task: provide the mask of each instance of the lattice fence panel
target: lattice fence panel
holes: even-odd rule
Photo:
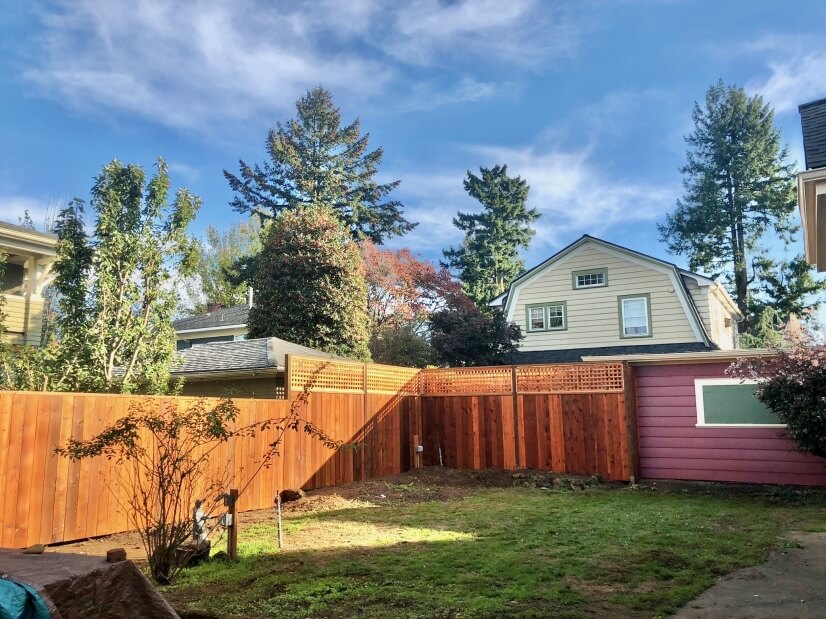
[[[289,362],[290,392],[301,392],[307,386],[313,392],[363,393],[365,388],[364,377],[364,363],[348,362],[290,356]]]
[[[575,393],[622,392],[624,389],[623,364],[585,364],[565,365],[518,366],[516,370],[517,384],[518,393]]]
[[[367,391],[371,393],[394,394],[417,394],[419,390],[419,369],[376,364],[367,364]]]
[[[423,395],[497,395],[512,393],[512,371],[510,366],[495,366],[493,367],[460,368],[423,370],[420,376]]]

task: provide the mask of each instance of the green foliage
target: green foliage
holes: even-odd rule
[[[502,312],[495,310],[483,310],[469,301],[465,303],[458,303],[433,314],[430,319],[430,342],[435,352],[438,363],[449,366],[473,366],[494,365],[507,363],[509,356],[516,351],[523,336],[518,325],[508,322]]]
[[[671,252],[687,255],[692,269],[701,269],[713,275],[724,275],[741,312],[748,317],[751,292],[749,288],[755,278],[748,273],[753,260],[761,256],[763,237],[768,234],[788,242],[796,228],[789,219],[796,205],[793,164],[786,163],[787,149],[781,146],[781,134],[774,125],[774,114],[769,104],[764,104],[760,96],[749,97],[742,88],[724,85],[721,81],[708,89],[704,106],[696,103],[693,112],[694,129],[685,139],[688,146],[686,164],[681,168],[684,178],[685,193],[660,229],[661,236]]]
[[[779,348],[784,344],[785,338],[784,325],[777,310],[772,307],[764,307],[757,315],[756,321],[752,328],[751,332],[745,333],[739,335],[739,344],[741,348]]]
[[[750,297],[750,312],[752,316],[759,316],[767,307],[777,311],[779,320],[784,322],[795,316],[812,324],[813,311],[819,304],[818,294],[826,290],[826,282],[816,280],[812,268],[801,254],[790,260],[775,261],[764,257],[756,260],[757,280],[756,293]]]
[[[480,168],[481,176],[477,176],[469,171],[463,185],[469,195],[479,201],[483,208],[481,213],[459,213],[453,221],[454,225],[466,234],[461,247],[444,250],[447,266],[456,271],[468,296],[478,304],[483,305],[503,292],[511,281],[524,269],[524,263],[519,257],[519,248],[526,248],[535,232],[531,226],[540,216],[536,209],[526,209],[526,202],[530,186],[520,177],[510,177],[507,173],[507,166],[499,165],[490,168]]]
[[[239,177],[225,170],[224,174],[235,196],[230,205],[237,211],[270,220],[283,211],[319,204],[328,204],[355,239],[367,238],[379,243],[391,236],[407,233],[415,226],[404,219],[400,201],[388,199],[388,195],[399,185],[399,181],[381,184],[374,179],[383,156],[382,147],[368,152],[369,134],[361,135],[359,118],[342,128],[340,110],[334,105],[331,93],[320,86],[310,90],[296,102],[297,117],[269,132],[267,146],[269,161],[251,166],[241,160]]]
[[[147,181],[144,171],[136,165],[124,165],[116,160],[104,166],[92,189],[90,205],[95,215],[92,237],[87,236],[84,220],[84,203],[77,198],[60,212],[56,225],[58,244],[54,286],[58,298],[55,325],[54,373],[50,387],[56,390],[166,393],[169,386],[169,368],[175,361],[175,335],[171,323],[177,304],[176,279],[191,276],[194,266],[195,248],[185,232],[201,205],[201,200],[184,189],[178,190],[172,203],[168,203],[170,181],[164,160],[158,160],[157,174]]]
[[[256,301],[249,315],[248,328],[250,337],[276,337],[331,353],[361,360],[369,360],[367,294],[364,269],[358,247],[332,212],[323,205],[283,211],[270,224],[259,258],[254,283]]]
[[[193,278],[187,282],[187,292],[190,298],[196,301],[193,313],[203,313],[207,302],[214,302],[228,307],[245,303],[247,296],[247,285],[240,270],[244,260],[256,255],[261,251],[261,243],[262,227],[257,218],[252,218],[247,222],[241,222],[222,232],[212,226],[207,227],[205,241],[196,241],[199,250],[198,259]]]
[[[790,348],[781,350],[773,357],[762,359],[741,359],[729,370],[734,374],[741,377],[758,380],[756,391],[758,398],[777,415],[782,422],[787,425],[786,434],[797,443],[802,450],[826,458],[826,346],[801,339]]]
[[[426,337],[418,333],[413,323],[393,324],[376,329],[371,336],[369,346],[373,362],[408,367],[417,367],[421,368],[435,363],[435,355],[432,347]]]

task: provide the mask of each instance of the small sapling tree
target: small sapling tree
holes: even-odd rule
[[[222,399],[214,405],[202,399],[184,408],[174,400],[143,399],[132,405],[127,415],[110,425],[96,436],[87,440],[70,440],[66,446],[56,449],[57,453],[73,460],[100,457],[116,460],[110,489],[141,538],[152,576],[159,584],[169,584],[186,565],[194,549],[183,550],[182,546],[192,535],[191,512],[196,500],[202,500],[201,508],[207,515],[215,510],[230,479],[228,464],[221,466],[217,461],[216,449],[231,439],[270,440],[257,468],[248,474],[244,489],[263,468],[267,468],[278,455],[287,430],[301,431],[319,440],[329,449],[338,449],[342,445],[301,415],[310,393],[312,378],[283,417],[271,418],[242,427],[236,427],[239,410],[231,399]]]

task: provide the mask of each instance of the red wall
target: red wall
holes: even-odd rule
[[[826,485],[826,460],[800,452],[792,441],[781,437],[778,428],[698,428],[695,404],[694,378],[724,377],[728,363],[713,364],[642,366],[636,367],[640,464],[642,478],[772,483],[807,485]]]

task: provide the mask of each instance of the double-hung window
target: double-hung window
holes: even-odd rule
[[[620,337],[624,338],[647,337],[651,336],[650,300],[648,295],[641,295],[637,296],[627,296],[619,297],[620,329]]]
[[[565,302],[554,302],[550,303],[529,305],[526,310],[528,332],[563,330],[567,328],[567,311]]]

